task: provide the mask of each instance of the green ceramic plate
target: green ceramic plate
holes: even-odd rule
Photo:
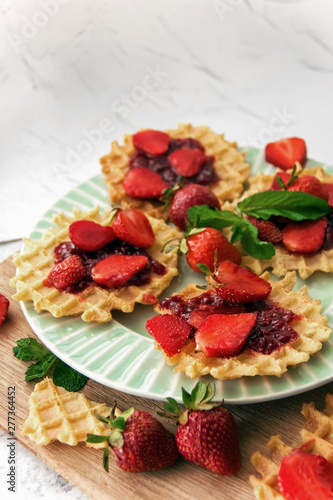
[[[154,349],[153,340],[145,330],[145,321],[154,315],[153,307],[137,305],[133,313],[129,314],[114,312],[114,321],[104,324],[84,323],[81,319],[70,317],[55,319],[47,312],[37,314],[30,303],[22,303],[22,309],[30,325],[42,342],[63,361],[88,377],[106,386],[134,395],[158,400],[162,400],[170,396],[180,401],[182,385],[189,391],[195,386],[197,380],[188,379],[184,374],[174,373],[172,368],[165,363],[162,353]],[[241,404],[265,401],[294,395],[327,383],[333,380],[333,341],[327,341],[322,349],[307,362],[289,370],[280,378],[269,376],[244,377],[240,379],[227,381],[214,381],[217,389],[216,398],[225,400],[226,404]],[[52,225],[52,213],[62,211],[70,215],[74,206],[85,211],[98,204],[101,208],[109,207],[107,191],[101,175],[97,175],[70,192],[49,209],[37,224],[30,237],[38,240],[46,228]],[[333,278],[329,275],[319,272],[306,281],[311,297],[321,299],[323,306],[323,313],[328,316],[331,327],[333,326]],[[204,279],[199,274],[192,272],[185,262],[180,260],[180,276],[175,279],[163,296],[182,290],[185,285],[194,281],[204,283]],[[253,175],[260,171],[272,173],[274,168],[265,163],[263,152],[252,148],[246,150]],[[304,284],[300,278],[297,283],[297,289]],[[307,166],[318,165],[314,161],[309,161]],[[325,170],[333,172],[329,167],[325,166]]]

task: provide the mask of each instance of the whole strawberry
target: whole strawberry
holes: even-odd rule
[[[198,228],[191,230],[186,238],[186,245],[181,246],[181,251],[183,247],[186,252],[186,259],[190,267],[197,272],[214,272],[215,266],[222,261],[227,260],[240,264],[242,258],[240,253],[236,247],[218,230],[214,228],[206,227],[208,228]]]
[[[167,190],[161,201],[167,201],[169,196],[173,195],[169,212],[170,221],[184,232],[186,228],[186,222],[188,219],[188,209],[194,206],[201,205],[207,205],[211,207],[220,209],[220,202],[214,193],[206,186],[195,184],[190,184],[175,190]]]
[[[99,436],[88,434],[87,438],[87,442],[92,443],[97,443],[106,442],[111,448],[116,460],[117,465],[123,470],[129,472],[143,472],[157,470],[168,466],[175,462],[179,456],[174,436],[168,431],[164,427],[160,422],[147,412],[137,411],[131,408],[119,416],[115,418],[115,405],[111,412],[110,417],[106,418],[96,415],[98,419],[104,422],[108,430],[107,435]],[[109,447],[106,447],[104,452],[103,463],[105,470],[108,471],[109,465]]]
[[[270,242],[275,244],[282,241],[282,233],[275,223],[269,220],[265,220],[253,217],[249,217],[249,221],[257,228],[258,232],[258,238],[262,241]]]
[[[4,295],[0,293],[0,326],[3,324],[6,318],[10,303],[9,302],[9,301]]]
[[[183,399],[186,409],[182,414],[177,402],[172,398],[167,398],[168,403],[163,406],[165,410],[175,415],[165,414],[161,415],[178,420],[179,424],[176,433],[176,441],[178,450],[184,458],[217,474],[230,476],[237,473],[241,465],[240,449],[237,425],[232,414],[218,403],[211,403],[215,393],[211,387],[200,380],[190,394],[183,389]]]

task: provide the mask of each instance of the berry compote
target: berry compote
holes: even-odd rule
[[[181,175],[173,168],[168,159],[168,156],[173,152],[182,148],[196,149],[197,148],[204,151],[204,149],[200,142],[192,138],[180,139],[175,139],[171,138],[168,149],[164,154],[153,156],[140,150],[136,150],[131,154],[129,162],[130,168],[145,167],[155,171],[167,182],[173,187],[179,182]],[[184,185],[192,183],[204,185],[210,185],[219,181],[220,179],[214,168],[214,156],[207,156],[207,160],[196,175],[184,179]]]
[[[263,354],[270,354],[285,345],[295,341],[298,337],[298,333],[291,327],[290,323],[294,320],[301,319],[301,316],[283,308],[268,299],[263,301],[255,302],[244,305],[244,312],[256,314],[257,320],[248,337],[242,351],[249,349],[254,352],[259,352]],[[204,310],[208,307],[212,307],[212,314],[217,314],[219,309],[225,314],[225,309],[226,303],[217,293],[212,290],[208,290],[200,295],[186,300],[180,295],[169,297],[161,301],[159,305],[161,310],[165,309],[169,311],[174,315],[179,316],[188,321],[191,312],[195,309],[200,309]],[[236,315],[239,313],[239,306],[234,306]],[[192,332],[191,336],[193,337],[196,330],[192,325]],[[232,312],[232,307],[230,307],[230,315]]]
[[[94,282],[91,275],[92,268],[100,261],[111,255],[145,255],[148,259],[148,264],[144,269],[132,277],[124,286],[142,286],[151,282],[151,273],[163,276],[167,271],[166,267],[160,263],[144,250],[134,246],[126,242],[116,239],[109,243],[99,250],[90,252],[82,250],[77,247],[70,241],[63,242],[55,247],[54,251],[55,265],[72,255],[79,255],[86,270],[86,277],[75,284],[65,289],[70,293],[80,293],[88,287],[93,285],[97,286],[97,283]],[[98,284],[99,288],[104,286]]]

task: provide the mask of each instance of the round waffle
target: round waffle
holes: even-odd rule
[[[216,172],[220,179],[217,183],[209,186],[221,202],[237,198],[243,192],[243,185],[249,177],[250,171],[249,165],[245,160],[245,153],[237,151],[237,144],[226,141],[223,134],[214,133],[208,126],[199,126],[195,127],[190,124],[179,124],[178,129],[165,131],[173,138],[192,138],[198,140],[205,149],[206,156],[215,156],[214,167]],[[167,218],[168,212],[163,210],[163,206],[160,202],[152,200],[141,200],[128,196],[123,188],[123,182],[129,170],[129,157],[135,150],[132,140],[133,135],[125,135],[123,146],[115,141],[111,143],[111,152],[101,158],[102,171],[105,175],[105,180],[108,186],[111,203],[118,203],[124,208],[130,206],[141,210],[157,218]]]

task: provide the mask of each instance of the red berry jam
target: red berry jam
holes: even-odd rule
[[[130,168],[145,167],[153,170],[159,174],[167,182],[173,187],[179,182],[181,176],[176,171],[169,162],[168,157],[170,154],[178,149],[185,148],[193,149],[197,148],[204,151],[204,149],[200,142],[191,138],[185,139],[171,139],[169,145],[167,152],[161,155],[155,156],[150,155],[142,151],[136,150],[131,154],[129,163]],[[216,173],[214,167],[214,156],[207,156],[207,160],[196,175],[184,179],[184,185],[192,183],[207,185],[213,184],[219,181],[219,177]]]
[[[264,354],[270,354],[288,343],[293,342],[298,338],[298,334],[289,324],[294,320],[301,318],[291,311],[287,310],[268,300],[244,304],[244,312],[256,314],[257,320],[248,337],[242,351],[247,349]],[[203,310],[210,306],[214,308],[214,314],[216,314],[219,308],[223,309],[227,304],[219,295],[212,290],[209,290],[191,299],[186,300],[180,295],[169,297],[161,301],[159,305],[162,310],[167,309],[173,314],[179,316],[188,321],[190,314],[193,310],[198,308]],[[239,313],[239,309],[236,311],[239,306],[235,306],[235,313]],[[196,328],[192,327],[192,338]]]
[[[160,263],[153,258],[144,250],[134,246],[126,242],[117,239],[105,245],[101,250],[88,252],[82,250],[75,246],[72,242],[68,241],[58,244],[54,250],[55,264],[57,264],[70,256],[75,254],[79,255],[86,270],[86,277],[74,285],[67,288],[66,291],[70,293],[80,293],[88,287],[92,285],[96,285],[92,278],[91,273],[92,268],[100,261],[111,255],[121,254],[122,255],[145,255],[148,259],[148,264],[144,269],[135,275],[127,282],[125,286],[142,286],[151,282],[151,273],[163,276],[168,270]],[[97,285],[101,287],[103,285]]]

